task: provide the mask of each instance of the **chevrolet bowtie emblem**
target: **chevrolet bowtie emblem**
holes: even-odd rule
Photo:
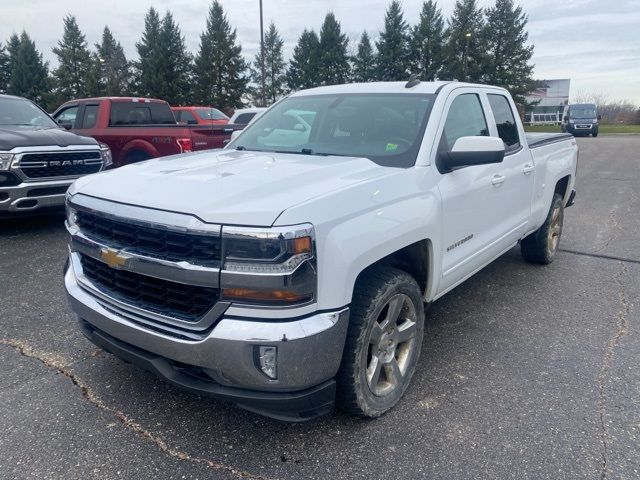
[[[101,258],[109,267],[117,269],[125,265],[127,258],[121,254],[116,250],[105,248],[101,249]]]

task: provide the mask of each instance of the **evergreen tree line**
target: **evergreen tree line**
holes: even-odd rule
[[[439,79],[488,83],[506,87],[520,104],[533,86],[532,46],[527,45],[527,16],[513,0],[496,0],[492,8],[479,8],[476,0],[457,0],[452,16],[446,22],[435,0],[426,0],[413,26],[406,20],[399,1],[392,0],[385,14],[383,28],[375,40],[364,30],[352,53],[347,36],[333,13],[327,13],[318,34],[312,29],[305,29],[299,38],[289,63],[283,57],[283,40],[274,24],[269,25],[265,34],[264,50],[258,52],[252,62],[245,62],[235,29],[231,25],[219,0],[212,0],[197,54],[193,55],[188,51],[180,28],[168,10],[162,17],[152,6],[146,14],[141,39],[136,43],[137,61],[128,60],[121,45],[108,27],[104,28],[101,41],[90,48],[74,17],[69,15],[64,18],[64,33],[54,50],[59,65],[52,72],[26,31],[12,35],[4,45],[0,44],[0,91],[30,98],[51,110],[68,99],[95,96],[139,96],[161,98],[173,105],[199,104],[230,110],[250,102],[256,105],[271,104],[288,92],[316,86],[355,82],[407,80],[412,74],[425,81]],[[264,92],[261,87],[264,61]]]

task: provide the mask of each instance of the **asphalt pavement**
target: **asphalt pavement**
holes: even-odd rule
[[[0,478],[131,479],[153,478],[200,479],[424,478],[433,479],[640,479],[640,314],[640,136],[605,136],[579,139],[580,155],[577,204],[567,210],[560,252],[552,266],[540,267],[523,263],[517,247],[434,304],[428,312],[422,356],[413,382],[399,406],[377,420],[361,420],[339,413],[305,424],[287,424],[273,421],[211,399],[184,392],[95,348],[80,334],[65,299],[62,282],[67,240],[61,216],[0,223]]]

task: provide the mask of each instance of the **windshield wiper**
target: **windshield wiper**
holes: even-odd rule
[[[236,150],[241,151],[245,151],[247,150],[245,146],[240,145],[236,147]]]
[[[307,148],[303,148],[299,153],[307,155],[324,156],[340,156],[342,157],[347,156],[351,156],[349,155],[336,153],[318,152],[314,151],[313,149]]]

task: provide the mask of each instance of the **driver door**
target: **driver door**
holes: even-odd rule
[[[438,187],[441,193],[443,214],[441,251],[442,269],[438,292],[442,294],[455,286],[497,256],[508,247],[504,245],[502,227],[504,206],[510,201],[504,194],[502,184],[505,179],[501,172],[502,164],[490,164],[469,166],[448,172],[439,169]],[[490,136],[489,122],[486,114],[489,110],[485,96],[476,89],[466,89],[462,88],[452,91],[445,106],[445,115],[439,130],[439,147],[435,157],[438,166],[438,155],[443,155],[450,151],[458,138],[469,136]]]

